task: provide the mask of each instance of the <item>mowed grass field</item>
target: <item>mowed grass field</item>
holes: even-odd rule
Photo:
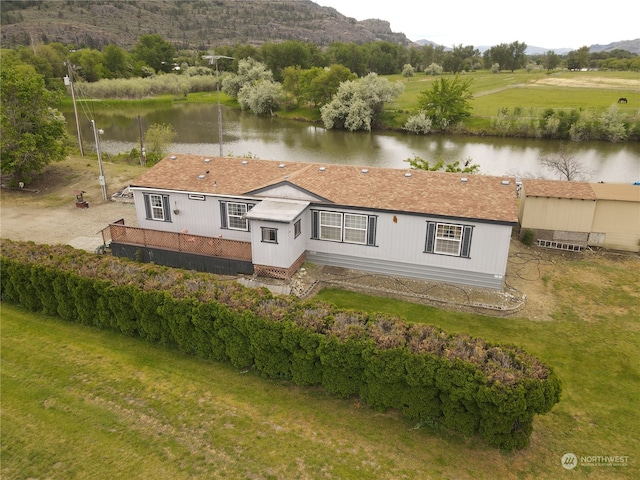
[[[637,72],[616,72],[594,71],[584,72],[558,71],[554,72],[517,70],[513,72],[503,72],[496,74],[486,71],[482,71],[459,74],[458,79],[470,81],[470,90],[473,95],[471,102],[471,119],[467,121],[467,126],[472,129],[487,125],[480,120],[488,121],[506,108],[510,114],[517,108],[522,109],[520,116],[531,117],[539,117],[547,108],[584,111],[594,113],[602,113],[612,105],[617,105],[620,112],[632,118],[637,117],[640,110],[640,77]],[[408,112],[416,112],[418,99],[421,92],[432,89],[432,83],[441,77],[418,74],[407,79],[399,75],[388,76],[389,80],[403,82],[405,90],[392,105],[387,106],[388,111],[400,110]],[[385,121],[394,122],[394,126],[400,127],[408,115],[398,115],[394,118],[387,113]],[[627,98],[628,104],[616,104],[620,97]],[[456,76],[444,75],[449,81]]]
[[[183,355],[171,348],[42,316],[5,303],[1,304],[2,368],[2,478],[99,479],[426,479],[556,479],[560,478],[635,479],[640,475],[640,427],[638,421],[640,385],[640,258],[631,255],[608,261],[598,258],[567,260],[541,279],[556,306],[552,320],[538,321],[522,318],[497,318],[440,310],[425,306],[337,290],[324,290],[319,296],[343,307],[394,312],[412,321],[433,323],[451,332],[465,332],[495,342],[518,344],[555,368],[565,388],[560,403],[548,414],[536,418],[530,448],[508,454],[485,446],[478,437],[466,438],[439,429],[436,424],[412,424],[395,412],[375,413],[356,399],[338,400],[317,388],[299,388],[285,381],[266,380],[252,372]],[[626,467],[580,466],[569,472],[559,463],[565,452],[581,456],[627,456]]]

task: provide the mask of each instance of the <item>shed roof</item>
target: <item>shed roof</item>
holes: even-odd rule
[[[617,183],[596,183],[590,184],[598,200],[611,200],[635,202],[640,202],[640,185]]]
[[[571,199],[595,200],[596,196],[590,184],[583,182],[578,182],[551,180],[541,180],[525,179],[523,182],[523,189],[525,197],[541,197]]]
[[[164,159],[132,182],[131,188],[148,188],[230,196],[257,196],[273,197],[268,190],[287,183],[323,199],[312,203],[324,203],[361,208],[483,220],[508,223],[517,223],[515,178],[413,170],[301,162],[284,162],[265,160],[185,155],[172,155]]]
[[[292,221],[302,213],[309,204],[309,201],[305,202],[279,199],[265,199],[245,214],[246,218],[251,219],[288,223]]]

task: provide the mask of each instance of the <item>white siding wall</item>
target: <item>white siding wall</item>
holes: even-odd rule
[[[147,219],[144,202],[143,193],[156,193],[152,191],[142,191],[134,190],[134,199],[139,227],[172,232],[180,232],[186,229],[190,234],[215,237],[222,236],[222,238],[244,241],[250,241],[250,232],[221,228],[222,222],[220,208],[220,200],[238,201],[244,204],[245,200],[224,199],[205,195],[205,201],[189,199],[188,193],[168,193],[171,206],[171,222],[162,222]],[[177,209],[179,213],[173,213]],[[253,201],[250,203],[258,203]]]
[[[305,235],[304,226],[305,223],[303,218],[302,223],[303,233],[294,239],[294,225],[295,221],[289,224],[256,220],[251,220],[251,233],[252,253],[253,263],[257,265],[266,265],[275,267],[288,268],[303,254],[306,249],[306,241],[309,235]],[[277,229],[277,244],[262,241],[262,227]]]
[[[326,254],[368,258],[377,261],[385,261],[418,266],[431,266],[439,268],[476,272],[487,275],[497,275],[501,278],[505,274],[512,228],[511,226],[463,221],[447,221],[442,219],[382,213],[378,215],[376,237],[376,246],[368,246],[309,239],[307,248],[311,254]],[[428,221],[474,226],[471,244],[470,258],[425,253],[425,246]]]
[[[186,230],[191,234],[217,237],[252,242],[254,264],[289,268],[306,249],[310,261],[329,264],[342,265],[358,269],[490,287],[501,288],[506,269],[512,226],[441,219],[400,214],[374,213],[377,217],[375,246],[363,245],[312,239],[312,209],[308,209],[300,216],[302,233],[294,239],[294,222],[287,224],[252,220],[249,232],[221,228],[220,200],[245,201],[206,196],[205,201],[189,199],[187,193],[170,193],[171,212],[171,222],[161,222],[146,219],[143,192],[135,190],[134,195],[139,227],[174,232]],[[470,250],[470,258],[425,253],[427,226],[428,221],[473,226],[473,233]],[[261,225],[278,229],[278,244],[273,244],[262,242]],[[326,210],[359,214],[371,214],[371,212],[326,208]]]

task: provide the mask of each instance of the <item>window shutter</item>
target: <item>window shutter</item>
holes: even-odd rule
[[[245,218],[247,229],[247,231],[251,231],[251,224],[250,220],[246,219]],[[247,213],[256,205],[254,204],[247,204]]]
[[[151,209],[149,196],[150,195],[145,193],[144,195],[143,193],[145,210],[146,219],[150,219],[152,218],[151,213]]]
[[[169,222],[171,222],[171,215],[170,200],[168,195],[163,195],[163,203],[164,217],[164,221]]]
[[[311,231],[312,229],[311,238],[314,239],[318,239],[319,237],[319,212],[317,211],[312,211],[312,220]]]
[[[377,217],[375,216],[370,216],[369,215],[368,220],[367,244],[367,245],[374,246],[375,246],[376,242],[376,233]]]
[[[226,202],[222,201],[220,203],[221,227],[221,228],[226,229],[228,228],[227,219],[227,206]]]
[[[471,226],[464,226],[463,233],[461,251],[460,257],[470,258],[470,249],[473,227]]]
[[[427,234],[425,250],[426,253],[433,253],[434,251],[436,224],[435,222],[427,222]]]

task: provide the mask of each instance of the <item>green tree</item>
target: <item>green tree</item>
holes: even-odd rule
[[[339,87],[331,102],[321,107],[321,116],[326,129],[339,128],[345,128],[350,131],[364,130],[369,131],[377,122],[385,104],[392,101],[403,92],[404,86],[399,82],[392,83],[385,78],[379,77],[376,73],[371,73],[362,79],[343,82]]]
[[[167,153],[170,145],[175,139],[177,135],[172,125],[154,123],[148,128],[144,136],[147,155],[147,165],[153,165],[163,158]]]
[[[174,56],[177,54],[175,48],[158,34],[146,34],[140,36],[138,42],[133,48],[132,53],[136,59],[142,61],[152,68],[157,72],[159,71],[170,72],[173,66]]]
[[[116,45],[110,44],[103,49],[104,65],[106,71],[106,75],[110,78],[128,78],[132,75],[130,69],[128,66],[128,53]]]
[[[560,64],[560,57],[552,50],[545,53],[543,57],[542,61],[543,67],[549,71],[553,70]]]
[[[242,109],[249,109],[257,115],[262,115],[273,114],[273,111],[278,109],[281,100],[283,95],[281,83],[266,80],[253,83],[249,83],[242,87],[238,94],[238,102]]]
[[[525,43],[516,41],[509,44],[504,43],[494,46],[484,54],[484,62],[485,68],[497,63],[501,69],[514,71],[514,70],[522,67],[526,60],[526,56],[525,52],[527,47]]]
[[[76,73],[88,82],[95,82],[109,75],[104,65],[105,60],[103,54],[98,50],[87,48],[76,51],[71,54],[69,58],[74,68]]]
[[[527,46],[526,43],[522,42],[515,41],[508,45],[508,62],[504,66],[513,72],[516,69],[523,67],[525,63],[526,59],[526,54],[525,54]]]
[[[444,171],[452,173],[465,173],[476,174],[480,173],[480,166],[477,164],[473,164],[470,158],[466,160],[462,166],[460,161],[449,162],[445,163],[444,159],[439,159],[431,165],[428,160],[418,156],[414,156],[413,158],[409,158],[405,160],[410,166],[413,169],[429,171]]]
[[[368,68],[368,52],[363,46],[352,43],[333,42],[329,47],[327,52],[330,59],[331,63],[340,64],[346,67],[351,71],[361,77],[367,74]]]
[[[589,66],[589,46],[584,46],[579,49],[569,52],[567,56],[567,67],[571,70],[578,70]]]
[[[1,168],[3,174],[12,174],[12,182],[17,185],[20,181],[29,184],[31,173],[40,171],[51,162],[63,160],[67,153],[67,136],[65,119],[54,107],[59,99],[59,94],[46,90],[43,76],[36,73],[33,67],[4,56],[2,68],[0,72],[0,146]]]
[[[226,74],[221,82],[222,90],[229,95],[233,97],[237,97],[240,91],[245,85],[255,83],[261,81],[273,81],[273,74],[264,63],[258,61],[252,58],[238,60],[238,69],[237,74]]]
[[[470,116],[471,108],[470,101],[472,97],[470,90],[471,80],[460,80],[457,76],[452,80],[442,77],[433,82],[431,90],[426,90],[421,92],[418,97],[418,106],[420,110],[424,110],[429,118],[431,118],[433,125],[443,131],[447,130],[449,126],[461,121]]]
[[[283,69],[290,66],[297,66],[303,69],[308,69],[314,66],[322,66],[326,65],[325,57],[319,48],[314,44],[291,40],[279,43],[266,43],[261,46],[260,51],[262,60],[273,73],[275,79],[279,81],[283,79]]]
[[[444,70],[449,72],[458,73],[462,71],[468,71],[473,69],[474,62],[479,58],[479,51],[472,46],[464,46],[461,44],[454,47],[452,52],[447,52],[444,58],[443,65]]]

